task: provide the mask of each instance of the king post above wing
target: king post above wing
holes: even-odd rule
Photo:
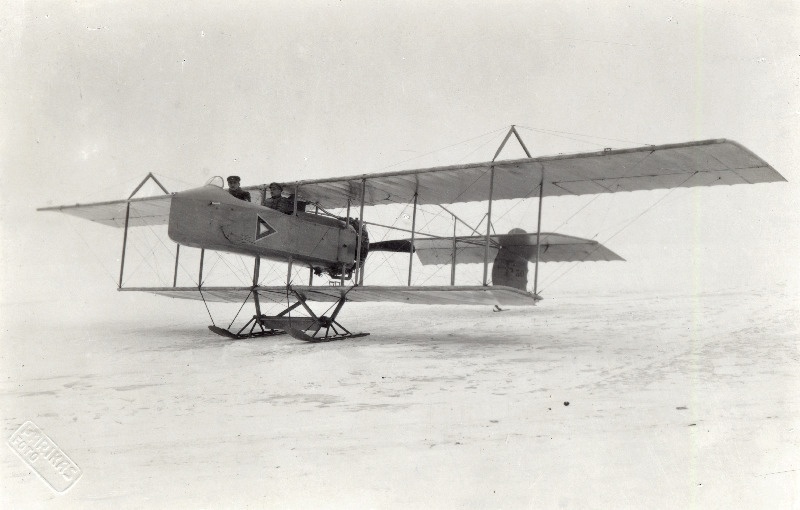
[[[172,196],[151,171],[143,179],[126,200],[119,200],[38,208],[37,211],[51,211],[60,212],[110,226],[121,228],[140,226],[162,225],[168,223]],[[149,179],[151,180],[163,191],[164,195],[139,198],[133,198]]]
[[[364,204],[369,206],[396,203],[408,203],[417,192],[417,204],[445,204],[488,200],[491,170],[495,168],[493,200],[539,197],[539,185],[544,174],[544,196],[578,195],[702,186],[744,184],[785,181],[783,177],[766,162],[737,142],[724,139],[702,141],[625,149],[448,166],[335,178],[283,183],[285,189],[298,190],[299,199],[326,208],[343,208],[361,202],[362,184],[365,180]]]

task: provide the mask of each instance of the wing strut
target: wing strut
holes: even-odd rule
[[[344,286],[345,276],[345,271],[346,267],[344,262],[342,262],[341,265],[341,275],[339,284],[340,286]],[[351,207],[351,201],[348,197],[347,206],[347,208],[345,218],[347,218],[348,223],[349,222]]]
[[[179,263],[180,248],[180,244],[176,244],[176,248],[175,263],[174,270],[173,283],[173,287],[177,287],[177,279]]]
[[[483,284],[483,286],[487,286],[489,248],[492,224],[491,223],[492,204],[493,200],[494,180],[495,170],[494,166],[491,166],[490,171],[490,175],[489,192],[488,203],[487,222],[484,252]]]
[[[489,248],[491,229],[491,218],[493,195],[494,176],[495,170],[494,166],[491,166],[488,212],[484,259],[484,269],[483,286],[487,285]],[[540,189],[537,222],[537,248],[535,262],[534,289],[533,293],[537,296],[539,258],[541,226],[542,206],[544,178],[544,169],[542,168],[541,180],[539,186]],[[513,134],[528,158],[533,159],[531,155],[514,125],[512,125],[501,143],[494,156],[492,162],[496,160],[510,138]]]
[[[128,202],[126,206],[126,213],[125,220],[123,241],[120,268],[119,281],[118,285],[118,289],[121,289],[123,284],[123,280],[125,257],[126,253],[127,239],[129,221],[130,213],[130,202]]]
[[[152,179],[161,189],[166,195],[170,194],[166,188],[162,185],[154,175],[150,171],[133,191],[129,197],[126,206],[126,211],[124,229],[122,252],[120,264],[120,271],[118,289],[121,289],[123,285],[123,280],[125,260],[130,215],[130,201],[148,180]],[[176,268],[177,266],[177,257],[176,259]]]
[[[414,196],[413,206],[412,223],[411,242],[411,246],[415,245],[414,244],[415,236],[416,218],[418,197],[418,191],[415,191]],[[409,254],[408,284],[409,288],[411,285],[412,270],[413,260],[413,249]]]
[[[364,221],[365,192],[366,190],[366,178],[362,179],[361,196],[361,200],[359,216],[359,228],[357,240],[356,255],[356,267],[354,280],[356,285],[363,285],[363,277],[365,258],[362,260],[361,252],[363,243]]]
[[[457,258],[457,244],[456,233],[457,221],[455,215],[453,215],[453,234],[452,245],[451,268],[451,286],[455,286],[456,256]]]
[[[256,254],[254,263],[253,280],[253,293],[255,309],[257,315],[261,316],[261,310],[259,296],[257,288],[259,284],[260,272],[260,261],[261,257]]]
[[[539,189],[540,187],[537,221],[537,243],[535,263],[534,282],[534,295],[537,295],[538,287],[538,273],[540,254],[541,219],[542,215],[543,196],[544,178],[545,171],[542,167],[541,179]]]

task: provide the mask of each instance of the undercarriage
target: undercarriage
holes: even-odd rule
[[[256,314],[236,332],[213,325],[209,326],[210,330],[222,336],[235,340],[273,336],[287,334],[297,339],[313,343],[325,342],[366,336],[370,333],[352,333],[337,321],[337,317],[346,300],[346,291],[336,302],[330,315],[319,315],[310,308],[305,297],[291,288],[287,288],[287,296],[292,296],[296,300],[276,315],[267,315],[261,313],[258,291],[253,291]],[[291,315],[295,309],[302,309],[308,315]]]

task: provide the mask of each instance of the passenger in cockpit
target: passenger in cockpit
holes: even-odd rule
[[[227,177],[227,180],[229,188],[229,193],[236,198],[246,201],[251,202],[251,197],[249,192],[245,191],[240,188],[240,177],[238,176],[232,175]]]
[[[274,182],[269,185],[270,197],[266,199],[265,206],[287,214],[293,214],[294,210],[294,196],[287,197],[283,197],[282,193],[283,189],[280,184]]]

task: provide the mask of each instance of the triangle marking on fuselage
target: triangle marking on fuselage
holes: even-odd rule
[[[255,236],[255,240],[258,241],[277,232],[270,224],[259,215],[257,217],[257,227]]]

